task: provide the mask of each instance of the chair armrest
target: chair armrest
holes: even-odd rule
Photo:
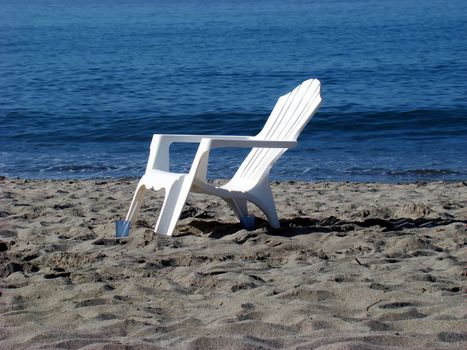
[[[248,136],[213,135],[193,135],[171,134],[153,134],[153,140],[159,140],[164,143],[199,143],[203,140],[210,140],[211,148],[230,147],[242,147],[251,148],[255,147],[262,148],[292,148],[297,145],[297,141],[287,141],[265,140],[257,139],[256,137]]]
[[[208,155],[210,149],[225,147],[262,148],[292,148],[298,145],[296,141],[261,140],[251,136],[206,135],[190,135],[168,134],[154,134],[151,145],[149,158],[146,170],[147,172],[153,169],[157,169],[167,171],[169,170],[169,149],[171,144],[176,142],[189,143],[200,143],[198,151],[200,160],[205,157],[204,153]],[[194,167],[200,166],[207,167],[207,159]]]
[[[239,147],[256,148],[254,147],[263,148],[290,148],[296,146],[297,142],[295,141],[285,141],[265,140],[257,139],[254,137],[227,137],[207,136],[209,137],[202,138],[190,170],[189,175],[202,181],[206,181],[209,155],[211,149],[223,147]]]
[[[235,136],[219,135],[215,136],[207,135],[193,135],[171,134],[154,134],[152,140],[150,148],[150,153],[146,169],[146,172],[150,171],[154,169],[169,171],[169,148],[172,143],[200,143],[205,139],[214,137],[219,140],[229,140],[233,139],[240,140],[249,140],[253,138],[250,136]]]
[[[231,139],[240,140],[249,140],[253,138],[252,136],[240,136],[218,135],[195,135],[173,134],[153,134],[153,141],[157,140],[161,140],[163,142],[172,143],[176,142],[185,143],[200,143],[204,139],[233,140]]]
[[[213,137],[215,138],[207,138],[210,142],[211,148],[232,147],[257,148],[292,148],[297,145],[297,141],[287,141],[265,140],[252,138],[248,139],[220,139]]]

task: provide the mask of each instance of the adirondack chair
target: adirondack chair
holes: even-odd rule
[[[136,222],[146,189],[165,190],[165,198],[155,228],[156,233],[164,235],[172,235],[189,193],[194,192],[218,196],[226,201],[244,226],[251,228],[251,218],[248,214],[247,201],[251,202],[260,208],[273,228],[279,228],[280,226],[268,178],[269,173],[273,165],[286,150],[296,146],[298,136],[320,105],[320,82],[315,79],[305,81],[289,93],[279,98],[263,129],[255,136],[220,136],[159,134],[153,135],[149,158],[144,176],[140,179],[125,221],[132,225]],[[221,147],[244,147],[253,148],[229,182],[222,186],[217,186],[207,183],[206,179],[209,153],[211,149]],[[169,146],[176,142],[200,143],[190,170],[187,174],[169,172]]]

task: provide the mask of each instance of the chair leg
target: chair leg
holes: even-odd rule
[[[233,210],[235,214],[244,228],[248,230],[251,230],[255,228],[254,219],[254,217],[250,219],[248,212],[247,201],[243,199],[224,199],[229,205]]]
[[[248,211],[247,204],[246,200],[234,199],[225,199],[225,200],[229,205],[232,209],[237,217],[240,219],[241,217],[248,216]]]
[[[270,202],[266,202],[268,203],[263,202],[257,206],[264,212],[272,228],[280,228],[280,224],[274,202]]]
[[[157,223],[155,227],[155,232],[158,234],[171,236],[175,228],[189,193],[191,186],[191,182],[186,179],[179,179],[169,186],[166,189],[165,197]]]
[[[128,212],[125,220],[131,222],[131,225],[134,225],[139,215],[140,208],[143,202],[144,196],[146,189],[145,185],[139,184],[138,185],[138,186],[132,201]]]
[[[280,228],[280,225],[274,200],[270,186],[268,184],[263,186],[262,186],[255,191],[255,198],[251,200],[255,204],[261,209],[266,216],[272,228]]]

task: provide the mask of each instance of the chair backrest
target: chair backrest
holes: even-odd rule
[[[289,93],[280,97],[263,128],[256,138],[267,140],[290,141],[296,141],[299,135],[321,103],[320,88],[320,82],[316,78],[305,81]],[[255,179],[259,180],[268,175],[272,166],[287,149],[276,149],[254,148],[245,159],[234,176],[237,180],[242,179]]]

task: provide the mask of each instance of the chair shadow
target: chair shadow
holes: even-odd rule
[[[413,219],[409,218],[388,219],[374,218],[370,218],[360,221],[355,221],[341,220],[333,216],[331,216],[320,220],[307,217],[298,217],[291,219],[286,219],[280,220],[281,225],[281,229],[274,229],[270,227],[267,221],[261,218],[256,218],[256,230],[260,229],[264,230],[272,236],[292,237],[300,235],[318,232],[323,233],[335,232],[339,235],[345,236],[349,232],[361,228],[377,227],[382,228],[382,232],[392,233],[396,234],[404,229],[421,228],[428,228],[444,226],[454,223],[458,223],[467,224],[467,220],[446,219],[438,218],[434,219],[424,218]],[[188,224],[210,237],[210,238],[219,239],[242,230],[242,226],[238,223],[234,224],[230,223],[223,223],[213,220],[194,220]],[[178,237],[190,235],[190,232],[177,234]]]
[[[291,237],[306,233],[319,232],[323,233],[330,232],[337,232],[338,236],[340,232],[343,237],[348,232],[352,231],[358,228],[381,227],[383,232],[390,233],[397,233],[405,229],[420,228],[429,228],[448,225],[454,223],[458,223],[467,224],[467,220],[446,219],[438,218],[434,219],[424,218],[411,219],[411,218],[386,219],[376,218],[370,218],[360,221],[355,221],[341,220],[331,215],[330,217],[320,220],[304,217],[299,217],[288,220],[281,220],[282,229],[270,231],[272,235],[277,235],[287,237]]]

